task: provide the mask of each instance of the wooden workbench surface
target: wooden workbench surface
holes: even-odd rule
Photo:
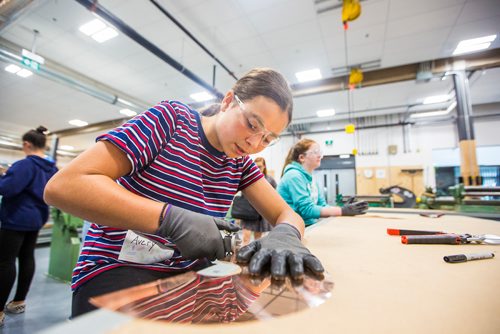
[[[319,307],[269,320],[225,325],[184,325],[138,320],[131,320],[119,325],[112,333],[208,333],[239,333],[375,333],[500,333],[500,255],[497,251],[500,246],[488,245],[403,245],[399,237],[386,235],[386,228],[434,230],[459,233],[482,234],[500,234],[500,222],[460,216],[443,216],[439,218],[428,218],[400,212],[393,214],[370,212],[364,216],[327,219],[308,230],[305,241],[310,250],[320,259],[331,276],[335,285],[331,298]],[[497,256],[491,259],[452,264],[443,261],[443,255],[484,252],[493,251]]]

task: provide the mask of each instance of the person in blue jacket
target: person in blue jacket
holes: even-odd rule
[[[312,175],[313,171],[321,165],[322,153],[319,144],[310,139],[302,139],[293,146],[290,150],[285,161],[282,177],[277,189],[278,192],[282,197],[303,219],[307,227],[317,222],[320,217],[341,216],[353,216],[365,213],[368,208],[368,203],[363,201],[349,204],[342,207],[332,206],[327,205],[323,195]]]
[[[0,179],[0,193],[2,197],[0,209],[0,327],[4,322],[4,310],[9,313],[22,313],[25,309],[25,301],[35,270],[34,250],[39,230],[47,222],[49,215],[49,209],[43,198],[43,194],[46,183],[57,171],[55,164],[44,158],[44,151],[46,142],[45,127],[41,126],[34,130],[30,130],[22,136],[22,148],[27,157],[14,163]],[[16,258],[19,258],[19,270],[16,294],[11,302],[5,305],[15,281],[16,277]]]

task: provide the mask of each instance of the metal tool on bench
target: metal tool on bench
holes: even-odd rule
[[[223,239],[226,257],[229,257],[233,255],[241,246],[242,240],[238,232],[231,232],[223,230],[220,231],[220,232]]]
[[[500,245],[500,236],[489,234],[476,235],[449,233],[441,231],[414,230],[387,228],[387,233],[390,235],[401,236],[402,243],[407,244],[466,244],[470,243]]]
[[[479,244],[500,245],[500,236],[489,234],[476,235],[466,234],[461,234],[447,233],[445,234],[423,235],[402,235],[401,240],[403,244],[450,244],[454,245],[465,244],[470,244],[472,243]]]

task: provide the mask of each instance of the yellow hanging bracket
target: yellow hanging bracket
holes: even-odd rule
[[[345,127],[345,131],[347,134],[351,134],[355,132],[355,125],[353,124],[347,124]]]
[[[349,76],[349,86],[352,90],[353,89],[357,86],[359,88],[363,80],[363,72],[359,69],[352,69]]]

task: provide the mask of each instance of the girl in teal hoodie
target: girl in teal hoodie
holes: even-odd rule
[[[322,153],[319,144],[310,139],[302,139],[291,148],[286,158],[281,180],[277,189],[282,198],[303,218],[306,226],[314,224],[320,217],[341,216],[352,216],[365,213],[368,208],[367,202],[358,202],[345,205],[344,207],[328,206],[321,191],[312,176],[312,172],[321,165]]]

